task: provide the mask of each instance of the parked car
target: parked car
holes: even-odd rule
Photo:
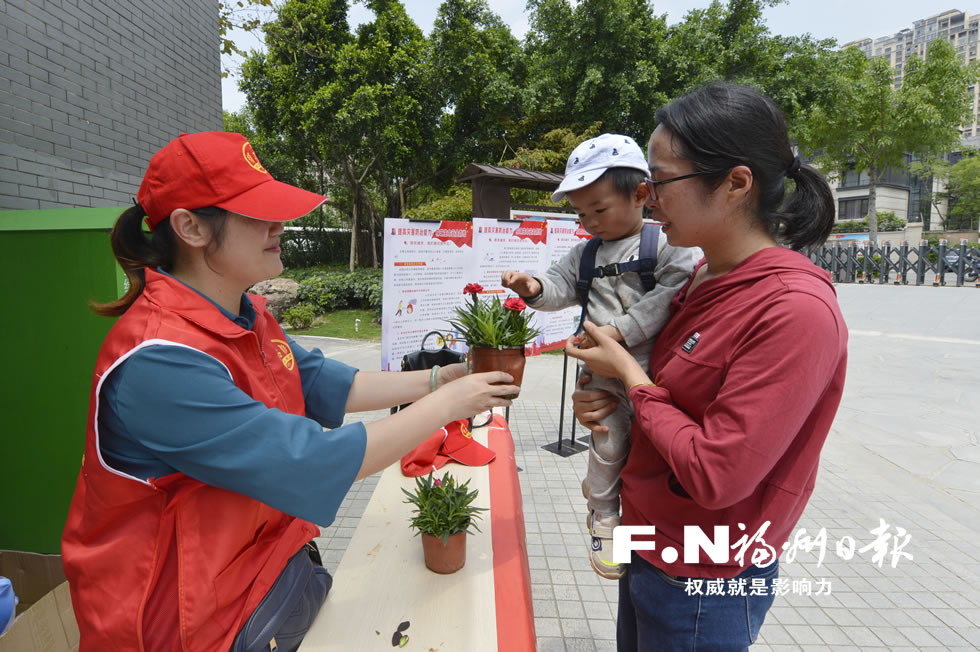
[[[980,274],[980,257],[976,254],[974,249],[968,249],[964,264],[964,276],[966,281],[975,282]],[[947,269],[951,271],[957,271],[960,259],[958,251],[947,251],[945,258],[945,264]]]

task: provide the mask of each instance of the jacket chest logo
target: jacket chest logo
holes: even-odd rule
[[[287,342],[283,340],[273,339],[272,341],[276,346],[276,352],[278,357],[284,366],[288,371],[292,371],[295,365],[295,359]]]
[[[700,339],[700,332],[695,332],[689,337],[682,347],[682,350],[686,353],[690,354],[694,349],[698,343]]]

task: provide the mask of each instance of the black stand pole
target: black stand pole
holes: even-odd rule
[[[563,445],[563,427],[567,378],[567,374],[568,358],[567,353],[563,353],[563,370],[559,420],[558,438],[557,442],[547,444],[541,447],[544,449],[564,457],[568,457],[587,449],[589,447],[576,442],[574,438],[575,422],[573,417],[572,422],[570,439],[567,445]],[[576,366],[576,382],[578,377],[578,369]]]

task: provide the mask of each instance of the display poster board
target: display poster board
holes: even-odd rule
[[[433,330],[446,331],[449,326],[446,320],[462,299],[463,277],[473,258],[473,223],[460,221],[411,221],[407,219],[385,218],[382,323],[382,370],[400,370],[402,355],[419,349],[424,334]],[[466,351],[464,343],[451,341],[446,343],[456,351]],[[444,343],[431,338],[426,347],[437,348]]]
[[[484,288],[483,296],[500,295],[501,300],[517,294],[501,286],[501,273],[508,270],[518,270],[534,275],[546,269],[547,260],[546,243],[548,231],[548,222],[541,220],[514,221],[485,218],[474,218],[474,267],[466,277]],[[539,336],[526,347],[527,355],[539,354],[543,336]],[[540,329],[540,313],[528,307],[534,326]]]
[[[426,347],[437,348],[444,344],[457,351],[466,352],[466,345],[446,321],[466,298],[462,289],[469,283],[479,283],[484,289],[484,296],[500,295],[502,299],[515,294],[500,285],[501,272],[508,270],[520,270],[533,275],[543,272],[577,243],[590,237],[574,220],[554,219],[501,220],[477,217],[471,222],[426,222],[392,218],[385,219],[382,325],[382,370],[399,370],[402,355],[419,349],[425,333],[436,329],[447,334],[447,342],[430,339]],[[535,325],[543,333],[526,348],[529,355],[560,348],[577,325],[580,309],[575,306],[558,312],[533,311]]]

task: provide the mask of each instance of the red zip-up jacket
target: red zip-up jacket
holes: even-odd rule
[[[260,297],[250,296],[258,315],[254,330],[244,330],[226,318],[206,299],[174,279],[147,268],[145,290],[111,329],[100,350],[92,383],[85,450],[62,541],[63,563],[80,632],[81,650],[116,651],[144,650],[149,643],[143,639],[148,601],[155,600],[157,617],[173,623],[173,647],[193,652],[229,649],[236,634],[278,577],[290,557],[320,532],[318,527],[241,494],[206,485],[180,472],[148,480],[129,476],[104,464],[98,450],[99,389],[109,373],[138,349],[147,346],[184,346],[200,351],[223,363],[234,383],[254,399],[289,413],[304,415],[305,405],[299,370],[279,344],[287,340]],[[159,650],[162,641],[151,642]]]
[[[623,525],[655,525],[655,550],[638,552],[643,558],[672,576],[730,578],[743,571],[732,549],[727,563],[715,564],[702,550],[698,563],[684,563],[684,525],[697,526],[711,539],[716,525],[727,526],[731,545],[744,535],[753,536],[769,521],[765,534],[744,552],[746,566],[757,549],[779,554],[813,491],[820,453],[840,403],[845,378],[847,331],[829,275],[796,251],[775,247],[755,253],[723,276],[705,281],[689,294],[686,287],[673,299],[671,319],[658,337],[651,355],[650,374],[657,386],[640,386],[629,392],[635,409],[631,451],[622,475]],[[660,554],[668,546],[681,554],[674,563],[666,563]]]

